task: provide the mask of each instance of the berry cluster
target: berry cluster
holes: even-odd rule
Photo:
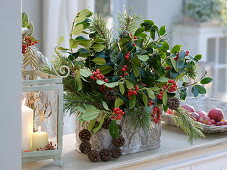
[[[28,45],[29,46],[30,46],[34,45],[38,43],[38,41],[36,41],[32,42],[32,40],[30,36],[26,36],[28,37],[25,37],[24,42],[22,45],[22,53],[26,53]]]
[[[168,84],[166,84],[163,88],[163,89],[168,91],[169,92],[173,92],[177,90],[177,85],[175,81],[173,80],[168,80]]]
[[[103,81],[108,82],[109,80],[104,78],[106,77],[102,74],[101,74],[99,69],[95,69],[97,70],[91,73],[93,74],[89,77],[93,80],[105,80]]]
[[[127,65],[123,65],[125,66],[120,70],[124,72],[124,76],[128,76],[130,74],[126,71],[128,71],[128,66]]]
[[[130,59],[130,52],[127,52],[125,55],[125,59],[128,60]]]
[[[154,105],[154,100],[153,102],[152,100],[148,102],[148,104],[150,107],[153,103]]]
[[[190,52],[187,50],[186,52],[186,56],[188,56]]]
[[[157,94],[157,98],[160,100],[162,100],[163,95],[164,91],[160,90],[159,94]]]
[[[117,120],[123,119],[122,118],[122,116],[125,115],[125,112],[119,108],[115,108],[114,107],[113,112],[116,116],[112,116],[111,118]]]
[[[128,90],[128,93],[127,94],[129,99],[131,99],[131,96],[136,95],[138,94],[139,88],[137,85],[133,88],[135,88],[135,90]]]
[[[152,117],[154,122],[157,123],[159,123],[161,120],[161,111],[158,107],[154,107],[153,111],[151,115],[151,117]]]
[[[177,52],[176,57],[174,57],[174,59],[176,62],[179,58],[179,52],[178,54]],[[188,50],[184,51],[186,52],[186,56],[188,56],[190,52]]]

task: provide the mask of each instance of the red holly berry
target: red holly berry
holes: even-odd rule
[[[108,83],[109,81],[109,79],[104,79],[104,82]]]
[[[124,72],[124,76],[128,76],[130,74],[126,72],[125,74]]]
[[[170,70],[172,68],[170,67],[165,67],[165,70]]]
[[[132,46],[136,46],[136,43],[132,43]]]
[[[123,71],[123,72],[127,70],[124,68],[122,68],[121,71]]]
[[[137,39],[137,36],[134,36],[134,39]]]

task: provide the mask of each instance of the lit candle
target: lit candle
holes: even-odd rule
[[[35,150],[42,148],[40,149],[45,149],[45,148],[48,144],[48,133],[46,132],[42,132],[41,130],[41,126],[39,126],[38,131],[33,133],[32,136],[32,150],[35,151],[37,151]]]
[[[26,106],[25,105],[25,98],[24,101],[23,100],[21,108],[22,118],[22,151],[31,151],[31,138],[33,131],[33,110],[30,108]]]

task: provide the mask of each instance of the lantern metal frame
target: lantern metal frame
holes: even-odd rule
[[[62,78],[53,78],[49,79],[31,80],[23,80],[22,83],[22,92],[40,91],[57,90],[58,92],[57,98],[58,102],[57,121],[57,148],[54,150],[35,151],[29,152],[22,152],[22,162],[28,162],[42,160],[49,159],[53,159],[55,164],[59,166],[63,166],[63,162],[61,160],[62,151],[63,137],[63,89]]]

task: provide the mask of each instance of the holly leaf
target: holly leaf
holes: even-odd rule
[[[202,84],[208,84],[213,81],[213,79],[209,77],[207,77],[203,79],[199,82]]]
[[[107,63],[106,62],[105,59],[100,57],[97,57],[92,60],[92,61],[99,65],[103,65]]]
[[[128,89],[132,89],[134,87],[133,83],[127,80],[124,80],[126,84],[126,86]]]
[[[169,79],[166,77],[161,77],[156,81],[161,82],[168,82]]]
[[[103,51],[105,47],[105,45],[103,44],[96,44],[91,47],[94,51],[99,52]]]
[[[119,108],[120,106],[124,104],[124,101],[120,98],[116,98],[114,105],[115,105],[115,108]]]
[[[76,24],[77,23],[83,22],[86,18],[86,14],[82,14],[82,15],[77,16],[75,20]]]
[[[119,89],[122,95],[124,94],[125,90],[125,88],[123,82],[119,82]]]
[[[138,59],[142,61],[147,61],[149,58],[149,56],[147,55],[138,55]]]
[[[155,95],[153,91],[151,89],[147,89],[148,96],[152,99],[155,99]]]
[[[131,99],[129,101],[129,108],[130,110],[134,108],[136,104],[136,96],[135,95],[131,96]]]
[[[118,82],[112,82],[110,83],[105,83],[105,87],[106,86],[110,88],[113,88],[117,86],[118,86]]]
[[[178,53],[181,49],[182,46],[180,45],[176,45],[171,49],[171,53]]]
[[[79,42],[73,39],[70,39],[69,42],[70,48],[77,48],[79,43],[77,43]]]
[[[105,82],[101,80],[97,80],[96,83],[100,85],[106,84],[105,83]]]
[[[197,55],[193,58],[196,60],[201,60],[202,59],[202,55],[200,54]]]
[[[135,64],[133,67],[133,72],[136,77],[140,76],[139,75],[139,70],[137,66]]]
[[[106,74],[112,71],[114,69],[108,65],[100,65],[102,66],[98,66],[98,67],[100,70],[102,74]]]
[[[175,71],[178,72],[177,64],[174,58],[170,58],[171,63]]]
[[[91,133],[95,125],[96,121],[96,119],[91,120],[88,124],[88,129]]]
[[[104,109],[109,110],[110,110],[106,102],[102,101],[104,102],[102,102]]]
[[[144,93],[142,93],[142,98],[145,106],[149,105],[148,104],[148,98],[146,94]]]
[[[167,105],[168,95],[167,97],[167,93],[166,90],[163,94],[162,99],[163,104],[166,106]]]
[[[27,15],[24,11],[22,14],[22,26],[23,28],[27,27],[27,26],[29,22],[29,20]]]
[[[159,29],[159,35],[162,36],[166,33],[166,28],[167,27],[163,26]]]
[[[75,26],[72,32],[73,35],[78,35],[82,33],[84,28],[83,24],[79,24]]]
[[[92,73],[88,68],[82,68],[84,69],[80,69],[80,75],[84,77],[88,77],[93,74]]]
[[[109,132],[113,139],[117,139],[115,138],[119,137],[120,133],[119,128],[116,122],[116,120],[112,120],[109,126]]]
[[[197,85],[194,86],[197,88],[198,88],[198,92],[201,94],[206,94],[206,90],[203,86]]]
[[[64,39],[63,35],[62,37],[61,35],[58,39],[57,44],[57,46],[61,44],[62,42],[63,44]]]
[[[96,133],[101,129],[104,122],[105,116],[102,116],[100,119],[98,127],[97,127],[93,129],[93,133]]]
[[[191,91],[192,91],[193,94],[196,98],[199,94],[199,90],[198,87],[194,86],[193,86]]]

